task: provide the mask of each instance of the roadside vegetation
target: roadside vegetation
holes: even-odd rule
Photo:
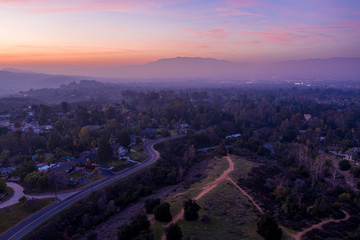
[[[0,233],[4,232],[5,231],[27,217],[45,207],[53,202],[53,199],[38,199],[28,200],[24,199],[24,201],[22,201],[14,205],[4,208],[0,209]]]

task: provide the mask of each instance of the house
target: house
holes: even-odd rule
[[[304,117],[306,121],[308,121],[313,117],[309,114],[304,114]]]
[[[4,121],[0,121],[0,127],[10,127],[11,124],[9,120],[2,120]]]
[[[100,125],[86,125],[85,127],[90,131],[95,131],[100,129],[103,127]]]
[[[120,146],[117,151],[118,155],[119,158],[127,154],[128,150],[122,146]]]
[[[119,159],[126,155],[128,153],[128,149],[124,147],[117,143],[113,143],[111,146],[113,150],[114,157],[119,158]]]
[[[237,134],[230,135],[225,137],[226,139],[237,138],[241,136],[241,134],[239,133]]]
[[[184,124],[180,124],[180,128],[185,129],[185,128],[189,128],[191,126],[187,123],[182,123]]]
[[[46,125],[44,126],[43,127],[44,132],[45,131],[49,131],[53,128],[52,125]]]
[[[345,152],[345,159],[351,161],[356,161],[354,160],[358,161],[359,160],[360,148],[356,147],[350,149]]]
[[[68,173],[69,171],[75,167],[75,163],[73,162],[61,162],[57,164],[55,164],[57,165],[52,168],[54,171],[60,172],[64,172]]]
[[[142,136],[143,135],[148,135],[157,134],[158,133],[156,129],[152,128],[147,128],[141,131]]]
[[[74,160],[77,162],[84,163],[96,162],[95,161],[97,157],[97,153],[88,151],[85,151],[81,153],[79,159]]]
[[[9,168],[0,168],[0,172],[2,176],[6,176],[9,172],[15,170],[15,168],[7,167]]]

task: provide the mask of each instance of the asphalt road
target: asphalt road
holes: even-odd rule
[[[85,197],[92,192],[102,188],[116,181],[140,170],[150,165],[156,161],[159,157],[159,153],[153,148],[155,144],[165,141],[177,138],[184,136],[185,135],[179,135],[171,137],[163,138],[155,140],[149,140],[144,144],[144,148],[147,154],[148,154],[148,158],[140,164],[131,167],[122,171],[115,175],[110,176],[87,187],[64,200],[48,206],[25,219],[12,228],[0,235],[0,240],[17,240],[22,238],[36,227],[54,215],[60,212],[67,207],[73,204],[81,199]]]

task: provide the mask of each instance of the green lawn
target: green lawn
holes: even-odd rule
[[[129,152],[129,155],[130,159],[138,162],[141,162],[147,159],[147,154],[144,152]]]
[[[52,203],[53,199],[49,199],[40,199],[28,200],[26,204],[28,205],[21,208],[19,204],[17,204],[4,208],[0,209],[0,233],[4,232],[5,231],[11,227],[15,225],[22,220],[26,218],[37,211]]]

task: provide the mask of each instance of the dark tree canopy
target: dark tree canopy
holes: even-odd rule
[[[111,146],[110,145],[108,138],[104,136],[99,140],[98,147],[97,157],[100,162],[103,162],[109,160],[113,157],[113,150]]]
[[[193,200],[189,199],[183,202],[184,209],[184,216],[185,220],[189,221],[193,220],[197,220],[199,218],[198,211],[202,208]]]
[[[147,198],[144,204],[145,210],[146,208],[146,213],[151,214],[152,214],[155,207],[159,205],[161,201],[159,200],[161,199],[155,198],[157,199],[150,198],[148,200]]]
[[[166,227],[165,232],[166,238],[168,240],[181,240],[183,236],[181,229],[177,224],[172,224],[167,228]]]
[[[172,216],[170,212],[170,204],[166,202],[163,202],[154,208],[153,212],[156,220],[163,222],[168,222],[172,220]]]
[[[150,223],[147,218],[148,217],[144,214],[138,214],[131,218],[130,224],[126,224],[122,226],[118,229],[118,239],[121,240],[136,240],[134,239],[143,240],[152,240],[153,238],[152,234],[149,229],[150,225]]]
[[[280,239],[282,235],[282,231],[278,226],[277,222],[276,221],[273,217],[266,214],[263,214],[259,222],[257,224],[257,232],[266,240],[278,240]]]
[[[346,171],[350,169],[351,167],[351,165],[348,160],[342,160],[340,161],[339,162],[339,166],[342,171]]]

